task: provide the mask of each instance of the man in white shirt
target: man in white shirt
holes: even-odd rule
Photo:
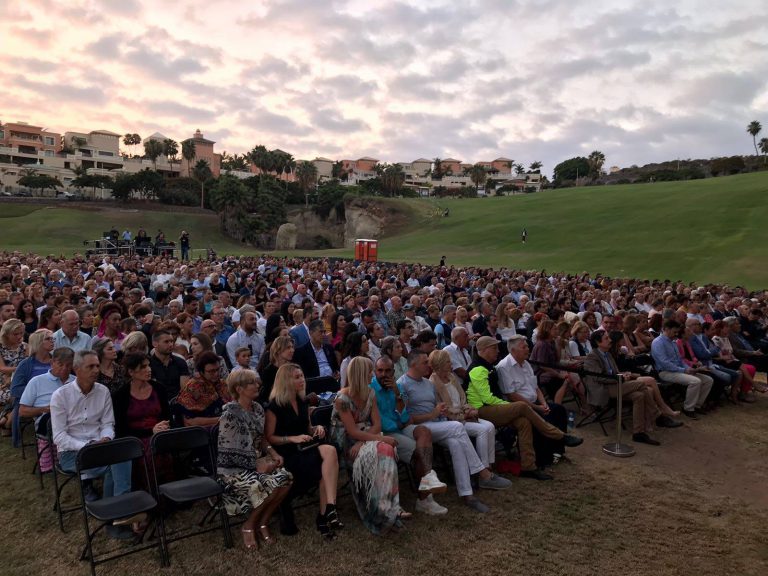
[[[443,349],[448,352],[450,356],[453,371],[461,381],[464,381],[467,370],[472,361],[469,346],[469,335],[467,331],[464,327],[459,326],[454,328],[451,332],[451,343]]]
[[[54,341],[54,348],[66,347],[71,349],[75,352],[90,349],[91,337],[79,330],[80,324],[79,314],[74,310],[67,310],[61,314],[61,328],[53,333]]]
[[[242,315],[240,325],[236,332],[232,334],[227,341],[226,347],[228,355],[233,366],[237,364],[236,356],[236,352],[239,348],[246,347],[251,350],[251,354],[250,365],[253,370],[256,370],[265,345],[263,337],[256,331],[257,317],[255,312],[248,311]]]
[[[110,393],[106,386],[96,382],[99,372],[99,359],[94,351],[82,351],[75,354],[74,365],[76,379],[58,388],[51,396],[50,409],[53,439],[58,451],[59,464],[64,471],[75,472],[78,451],[86,445],[93,443],[110,442],[114,437],[114,417]],[[89,480],[96,477],[104,477],[104,497],[117,496],[131,491],[131,477],[132,461],[127,461],[100,468],[87,470],[82,477]],[[129,539],[133,537],[131,530],[125,527],[109,525],[106,532],[112,537],[119,539]],[[99,498],[92,485],[89,481],[85,491],[86,500],[92,501]]]

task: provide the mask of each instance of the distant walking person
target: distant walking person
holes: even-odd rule
[[[189,256],[190,242],[189,235],[187,231],[182,231],[180,236],[181,256],[182,261],[189,261]]]
[[[525,244],[527,240],[528,233],[526,228],[525,227],[522,231],[521,236],[522,243]]]

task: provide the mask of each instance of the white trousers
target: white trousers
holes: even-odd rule
[[[485,468],[476,451],[462,423],[454,421],[434,421],[421,423],[430,429],[432,436],[433,442],[448,448],[451,455],[455,481],[459,496],[469,496],[473,494],[470,476],[480,472]]]
[[[475,450],[484,466],[488,469],[495,461],[495,456],[496,452],[495,445],[495,434],[496,430],[495,426],[492,422],[481,419],[476,422],[472,422],[468,421],[463,423],[468,436],[475,439]]]

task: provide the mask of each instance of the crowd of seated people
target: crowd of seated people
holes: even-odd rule
[[[173,427],[200,426],[218,433],[216,472],[224,488],[227,513],[247,515],[241,534],[246,548],[273,541],[269,520],[279,512],[281,534],[292,535],[299,531],[291,506],[295,499],[316,489],[319,501],[315,525],[323,538],[331,539],[344,527],[336,504],[340,470],[350,474],[356,511],[366,528],[376,535],[399,529],[412,514],[399,505],[399,480],[404,466],[416,480],[416,513],[444,515],[448,508],[434,498],[448,489],[433,468],[435,446],[446,449],[458,496],[472,510],[482,513],[489,509],[476,490],[504,490],[512,484],[497,472],[496,439],[503,428],[515,429],[520,447],[520,477],[551,480],[554,462],[582,440],[568,431],[568,401],[586,414],[596,413],[619,394],[632,401],[632,440],[655,447],[662,443],[659,429],[679,427],[727,404],[752,404],[767,389],[755,375],[768,371],[768,295],[738,287],[520,271],[267,257],[184,262],[166,256],[65,258],[0,253],[0,429],[20,446],[22,420],[50,421],[56,457],[63,470],[74,471],[77,452],[85,444],[134,435],[149,449],[151,437]],[[85,480],[87,499],[101,498],[95,478],[103,478],[103,495],[127,493],[136,475],[126,463],[91,472]],[[338,393],[329,400],[307,392],[307,380],[335,380]],[[128,539],[144,526],[114,525],[107,530],[111,537]],[[330,427],[312,423],[311,411],[329,402]],[[679,413],[671,407],[665,390],[676,387],[684,397]]]

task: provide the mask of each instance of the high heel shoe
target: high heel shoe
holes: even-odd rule
[[[259,538],[263,541],[265,545],[271,545],[275,543],[275,539],[270,535],[267,525],[259,526],[259,530],[257,534]]]
[[[344,528],[344,524],[340,521],[337,510],[335,504],[328,503],[326,507],[325,517],[330,528],[334,530],[339,530]]]
[[[258,543],[255,536],[256,532],[255,530],[242,528],[241,533],[243,538],[243,542],[246,549],[252,549],[257,547]]]
[[[318,530],[323,538],[327,540],[334,540],[335,535],[328,523],[326,515],[318,513],[316,520],[316,525]]]

